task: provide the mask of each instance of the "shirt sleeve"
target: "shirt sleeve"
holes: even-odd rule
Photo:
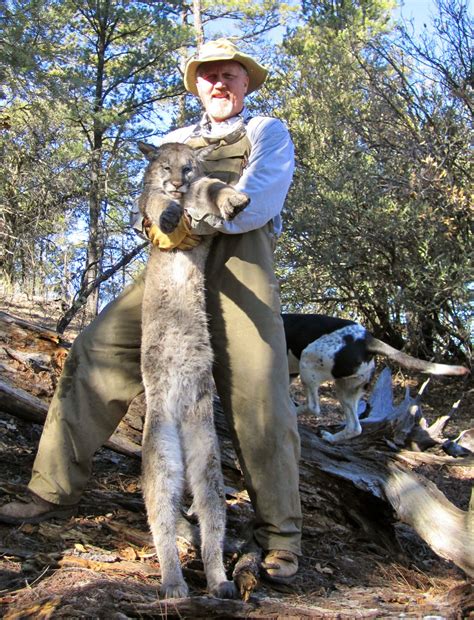
[[[269,221],[273,220],[276,234],[281,233],[281,211],[292,180],[294,168],[294,147],[288,130],[280,120],[266,117],[257,117],[250,120],[247,127],[247,134],[251,143],[251,150],[248,164],[235,188],[247,194],[250,198],[250,204],[232,220],[212,224],[214,229],[229,234],[239,234],[262,227]]]

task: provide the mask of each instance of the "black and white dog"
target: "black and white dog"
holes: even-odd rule
[[[299,374],[306,391],[307,403],[297,408],[298,413],[310,412],[319,417],[320,411],[318,391],[321,383],[330,380],[335,382],[336,393],[346,418],[346,425],[343,430],[334,434],[324,431],[322,436],[328,441],[334,443],[355,437],[361,433],[361,427],[358,416],[358,407],[359,401],[375,369],[374,356],[378,354],[389,358],[407,369],[435,375],[466,375],[470,372],[466,367],[427,362],[403,353],[371,335],[363,326],[353,321],[319,314],[282,314],[284,324],[290,375],[295,376]]]

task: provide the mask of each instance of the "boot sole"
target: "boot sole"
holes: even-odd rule
[[[47,511],[35,516],[22,518],[0,514],[0,523],[4,523],[10,525],[33,524],[41,523],[43,521],[55,518],[64,519],[74,515],[77,511],[77,508],[64,508]]]
[[[294,575],[287,577],[282,577],[272,576],[268,574],[265,570],[262,570],[261,575],[262,579],[268,583],[272,583],[284,585],[288,585],[292,584],[295,580],[297,575],[296,572]]]

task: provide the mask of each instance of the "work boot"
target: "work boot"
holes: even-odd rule
[[[66,518],[73,515],[77,509],[77,505],[66,506],[54,504],[44,500],[35,494],[31,493],[30,499],[26,502],[20,501],[14,501],[6,504],[0,507],[0,522],[13,525],[19,525],[23,523],[35,524],[53,518]]]
[[[298,569],[298,557],[294,552],[283,550],[270,550],[267,554],[262,564],[262,568],[264,569],[264,577],[268,581],[283,584],[289,584],[294,580]]]

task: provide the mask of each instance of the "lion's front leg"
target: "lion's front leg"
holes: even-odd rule
[[[221,217],[227,220],[232,219],[249,204],[250,198],[245,194],[236,190],[231,186],[219,181],[211,181],[208,188],[208,195],[210,200],[217,208]]]
[[[163,232],[170,233],[174,231],[178,224],[183,214],[183,208],[181,204],[177,202],[170,200],[168,206],[164,209],[159,218],[159,226]]]
[[[178,202],[169,198],[163,194],[157,191],[149,191],[143,193],[139,201],[139,207],[142,214],[152,224],[157,224],[163,232],[168,233],[172,232],[176,228],[183,213],[183,206]]]

